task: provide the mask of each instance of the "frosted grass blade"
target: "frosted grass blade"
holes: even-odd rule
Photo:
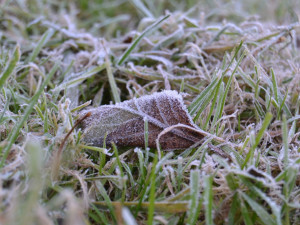
[[[143,38],[147,35],[152,31],[158,27],[162,22],[168,18],[169,18],[170,15],[166,15],[161,19],[156,22],[150,26],[134,41],[127,49],[121,57],[117,64],[118,65],[120,66],[121,65],[124,63],[131,53]]]
[[[15,125],[7,140],[7,144],[4,148],[2,152],[3,154],[0,164],[0,169],[3,167],[6,159],[13,144],[16,140],[19,134],[19,133],[25,122],[28,118],[44,89],[50,81],[53,76],[57,70],[58,68],[58,64],[55,64],[50,71],[43,83],[42,83],[40,87],[32,98],[29,104],[25,110],[24,114],[20,121]]]
[[[6,81],[12,73],[14,70],[16,66],[19,61],[20,57],[20,49],[19,45],[17,45],[13,53],[9,63],[5,70],[1,75],[0,80],[0,88],[1,90]]]
[[[192,170],[190,174],[190,190],[191,190],[189,206],[188,217],[187,225],[192,225],[196,223],[198,216],[198,209],[200,202],[199,203],[200,191],[200,171],[198,170]]]

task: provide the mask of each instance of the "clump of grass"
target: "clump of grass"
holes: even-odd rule
[[[300,9],[295,0],[283,5],[279,0],[267,8],[268,1],[252,1],[217,3],[203,1],[200,6],[196,1],[128,1],[115,0],[108,3],[85,1],[44,1],[23,0],[1,2],[0,69],[0,183],[1,187],[0,224],[205,224],[298,224],[300,215],[299,174],[300,159],[299,120],[299,24],[296,16]],[[186,93],[185,102],[194,121],[201,129],[225,140],[222,144],[206,138],[201,146],[180,151],[165,152],[157,159],[157,149],[148,149],[148,124],[145,120],[145,148],[94,147],[82,142],[80,128],[72,130],[78,119],[78,111],[90,105],[108,104],[156,92],[164,89],[171,89]],[[64,145],[59,161],[55,161],[55,156],[63,141]],[[262,20],[250,15],[255,7],[255,14],[262,14]],[[215,154],[222,151],[227,157]],[[71,136],[64,140],[69,131]],[[285,17],[283,11],[289,11]],[[53,166],[56,172],[53,177]]]

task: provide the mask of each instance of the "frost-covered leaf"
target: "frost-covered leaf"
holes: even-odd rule
[[[102,147],[106,133],[107,135],[105,140],[107,144],[113,142],[118,146],[128,146],[145,147],[144,134],[144,120],[148,120],[148,147],[156,147],[156,141],[159,136],[159,143],[164,150],[185,149],[200,141],[204,137],[205,133],[200,130],[193,122],[187,111],[183,101],[182,96],[175,91],[164,91],[162,92],[134,99],[113,105],[105,105],[89,110],[83,111],[82,114],[92,112],[91,116],[84,120],[82,124],[84,131],[84,141],[90,144]]]

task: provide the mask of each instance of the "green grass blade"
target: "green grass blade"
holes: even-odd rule
[[[147,35],[152,31],[157,28],[158,28],[159,25],[168,18],[169,18],[170,15],[166,15],[161,19],[156,22],[150,26],[134,41],[127,49],[121,57],[117,64],[120,65],[122,65],[124,63],[131,53],[143,38]]]
[[[231,27],[227,25],[225,26],[216,33],[211,39],[212,40],[210,40],[203,46],[202,47],[210,46],[212,43],[218,40],[219,40],[220,36],[229,28]]]
[[[248,179],[241,177],[242,182],[250,189],[253,194],[252,196],[258,196],[266,202],[270,207],[276,219],[276,224],[278,225],[282,225],[281,218],[281,206],[279,205],[272,199],[262,190],[256,186],[254,184],[252,180],[250,182]],[[259,183],[260,182],[258,178],[255,183]]]
[[[136,183],[133,177],[131,169],[127,163],[125,162],[121,162],[123,167],[124,168],[126,172],[126,176],[128,176],[130,183],[131,181],[131,186],[137,185],[136,184]]]
[[[116,216],[114,208],[110,199],[102,183],[100,182],[102,181],[95,181],[96,187],[100,193],[102,197],[103,197],[106,204],[108,208],[115,223],[116,223],[117,219],[116,221]]]
[[[152,50],[156,50],[165,48],[171,45],[177,41],[181,39],[182,39],[183,35],[185,34],[183,29],[181,28],[180,28],[173,33],[157,43],[153,48]]]
[[[80,144],[79,147],[83,149],[86,149],[94,151],[105,154],[106,155],[111,155],[106,148],[103,148],[95,146],[91,146]]]
[[[233,197],[233,198],[230,209],[228,216],[228,225],[234,225],[234,224],[236,220],[236,216],[237,214],[240,210],[241,209],[239,196],[238,195],[236,192]]]
[[[269,111],[266,115],[266,116],[262,124],[262,126],[257,135],[255,141],[255,145],[252,147],[256,148],[258,145],[261,139],[262,138],[265,131],[268,127],[271,121],[273,116],[272,115]]]
[[[255,142],[253,146],[252,144],[250,151],[248,153],[242,166],[242,169],[246,166],[251,157],[253,157],[254,151],[256,147],[257,147],[260,142],[262,138],[264,133],[268,127],[271,121],[273,116],[272,115],[270,112],[267,112],[265,117],[264,122],[263,120],[262,126],[257,135],[255,139]]]
[[[220,81],[215,89],[214,94],[213,100],[211,105],[210,110],[207,117],[205,124],[203,128],[203,130],[207,130],[206,129],[211,118],[213,112],[215,108],[216,102],[218,98],[220,87],[222,83],[221,80]]]
[[[248,86],[249,86],[253,89],[255,89],[255,83],[251,77],[249,76],[251,75],[246,74],[239,66],[238,71],[240,76]]]
[[[229,89],[231,86],[232,81],[233,77],[235,74],[237,69],[245,55],[246,52],[244,51],[238,60],[234,69],[231,74],[231,75],[227,83],[224,94],[223,93],[221,107],[217,115],[216,114],[217,119],[221,118],[225,104],[226,99],[229,91]]]
[[[204,99],[203,97],[203,100],[199,106],[199,109],[195,117],[194,116],[194,121],[197,121],[201,114],[205,109],[209,103],[214,97],[214,93],[216,93],[220,90],[219,89],[221,82],[221,78],[220,80],[217,84],[217,86],[213,89],[211,91]]]
[[[267,83],[270,88],[274,87],[273,86],[273,84],[271,80],[267,75],[265,71],[262,67],[258,62],[256,58],[252,55],[248,48],[245,48],[245,49],[247,52],[247,56],[249,56],[249,57],[261,72],[263,75],[264,82]],[[292,115],[290,110],[288,106],[284,103],[283,106],[283,108],[288,117],[291,117]],[[281,102],[283,101],[283,97],[281,93],[279,91],[278,93],[278,98],[279,102]]]
[[[214,90],[216,86],[221,78],[220,77],[216,77],[202,92],[198,95],[188,107],[188,110],[192,117],[196,113],[202,105],[206,98],[208,98]]]
[[[189,207],[187,224],[190,225],[192,225],[196,223],[198,216],[199,210],[198,212],[199,203],[200,203],[199,199],[200,195],[200,171],[198,170],[192,170],[190,174],[190,191],[191,189],[190,198]]]
[[[213,178],[210,174],[209,176],[205,176],[204,181],[204,196],[205,214],[205,221],[206,225],[213,225],[213,195],[212,186]]]
[[[121,101],[120,97],[116,83],[111,67],[111,63],[109,59],[107,53],[105,59],[106,62],[105,62],[107,74],[108,78],[112,93],[113,97],[115,103],[119,103]]]
[[[284,115],[283,114],[282,126],[282,130],[283,146],[284,156],[284,160],[283,162],[285,167],[287,167],[289,163],[289,157],[288,140],[288,132],[286,116]]]
[[[33,62],[36,58],[45,44],[46,44],[53,35],[56,32],[52,29],[48,29],[43,35],[30,55],[26,60],[25,62],[26,64],[30,62]]]
[[[267,212],[265,208],[252,199],[251,197],[244,193],[240,192],[241,195],[249,205],[251,208],[257,215],[265,225],[276,225],[276,223],[272,216]]]
[[[179,93],[180,93],[184,92],[185,84],[184,78],[181,80]]]
[[[155,204],[155,197],[156,179],[156,175],[155,171],[156,169],[156,165],[158,160],[157,153],[154,158],[154,159],[151,172],[150,179],[151,184],[150,185],[149,203],[148,214],[148,219],[147,223],[148,225],[152,225],[153,223],[154,212]]]
[[[254,102],[254,107],[255,105],[256,112],[259,116],[260,118],[264,118],[265,117],[265,113],[261,105],[257,99],[255,99]]]
[[[208,98],[211,97],[212,94],[214,90],[220,79],[222,80],[224,76],[233,62],[238,53],[242,46],[243,42],[241,42],[239,46],[236,49],[234,55],[231,60],[227,67],[222,74],[221,77],[217,77],[199,94],[188,107],[188,110],[192,117],[195,113],[196,113],[205,101],[207,97]],[[244,51],[241,57],[240,57],[236,67],[235,68],[232,74],[233,75],[237,69],[240,62],[246,53]]]
[[[241,211],[243,218],[244,223],[245,221],[245,225],[253,225],[253,223],[251,219],[252,216],[250,214],[248,209],[247,208],[246,203],[245,205],[244,201],[241,201],[240,208],[241,206]]]
[[[99,175],[101,175],[103,171],[103,167],[105,166],[106,160],[106,154],[105,154],[101,152],[100,151],[99,158],[100,156],[99,165],[99,172],[98,170]],[[103,149],[106,149],[106,142],[107,132],[104,137],[103,145]]]
[[[226,178],[227,184],[232,191],[235,191],[239,186],[233,174],[234,173],[231,173],[227,174],[225,178]]]
[[[219,90],[219,93],[217,99],[217,105],[215,110],[215,117],[214,115],[213,120],[211,124],[210,132],[213,132],[215,128],[215,126],[218,120],[218,117],[216,115],[218,115],[222,114],[221,110],[222,106],[222,96],[224,96],[224,91],[225,87],[224,86],[224,82],[221,82]]]
[[[4,165],[6,159],[13,144],[16,140],[18,136],[21,129],[28,118],[44,89],[50,81],[54,74],[57,70],[58,68],[58,64],[55,64],[52,68],[44,81],[39,88],[35,94],[31,99],[30,103],[29,104],[26,108],[23,116],[20,121],[16,124],[7,140],[7,144],[3,150],[3,155],[0,164],[1,169]]]
[[[20,49],[19,45],[17,45],[13,53],[10,61],[8,65],[2,74],[0,78],[0,91],[4,85],[6,81],[12,73],[14,70],[16,66],[19,61],[20,57]]]
[[[144,162],[145,164],[143,152],[140,150],[142,149],[136,148],[135,151],[136,152],[138,156],[139,166],[139,175],[140,181],[138,181],[142,184],[144,183],[146,174],[145,175],[145,171]],[[141,184],[139,190],[143,187],[142,186]]]
[[[183,172],[185,172],[186,168],[187,169],[191,162],[195,160],[199,155],[206,147],[208,143],[210,143],[213,138],[214,137],[211,137],[209,138],[202,144],[201,145],[196,151],[190,158],[189,160],[185,165],[182,171]]]
[[[242,47],[243,45],[243,41],[241,41],[239,45],[235,50],[235,52],[232,58],[231,59],[231,60],[226,69],[223,73],[223,75],[226,73],[234,61],[238,53]]]
[[[274,72],[272,68],[271,69],[271,74],[272,78],[273,90],[274,96],[277,103],[279,102],[278,95],[278,87]]]
[[[289,225],[290,223],[290,213],[292,209],[288,203],[292,200],[292,190],[295,188],[297,177],[299,173],[299,166],[290,166],[292,167],[285,168],[285,172],[283,192],[285,200],[284,207],[283,205],[283,210],[285,225]]]
[[[71,113],[73,113],[82,109],[90,105],[92,101],[90,100],[76,107],[71,110]]]
[[[291,127],[288,133],[288,137],[293,137],[295,134],[297,125],[296,127],[296,123],[295,119],[292,123]],[[295,109],[296,109],[295,113],[295,117],[291,117],[293,118],[297,117],[298,114],[299,114],[300,102],[300,98],[298,98]],[[288,120],[287,123],[289,122]],[[298,118],[299,117],[300,117],[299,115]],[[0,120],[1,122],[1,118]]]
[[[153,14],[151,13],[141,0],[130,0],[130,1],[138,10],[144,14],[144,16],[151,17],[149,18],[154,18]]]
[[[124,180],[124,174],[123,169],[119,156],[117,148],[115,144],[113,142],[112,145],[116,159],[117,163],[120,173],[120,178],[121,182],[120,182],[122,186],[122,195],[121,202],[123,203],[125,200],[126,186],[126,182]]]
[[[91,77],[100,72],[106,68],[106,64],[105,63],[99,66],[95,67],[94,67],[90,69],[85,72],[81,73],[77,76],[72,79],[62,83],[53,89],[53,92],[61,91],[61,90],[69,87],[73,87],[81,83],[85,80]]]
[[[285,104],[286,99],[288,95],[288,91],[287,91],[283,99],[282,100],[282,101],[277,112],[277,119],[281,118],[280,117],[280,113],[282,110]]]
[[[103,212],[99,212],[101,211],[93,204],[91,204],[91,206],[94,210],[99,218],[100,218],[102,223],[105,224],[109,224],[109,223],[105,216]]]
[[[6,101],[6,102],[0,116],[0,126],[4,120],[5,122],[5,117],[4,117],[6,112],[8,108],[8,106],[10,102],[11,98],[8,98]]]
[[[274,217],[275,215],[276,220],[276,224],[278,225],[282,225],[281,218],[281,208],[280,206],[275,203],[277,202],[273,201],[270,197],[268,197],[266,193],[256,187],[252,184],[254,187],[252,188],[256,191],[254,192],[259,195],[262,199],[268,203],[272,210]]]

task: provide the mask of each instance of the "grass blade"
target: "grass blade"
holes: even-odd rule
[[[279,104],[278,95],[278,87],[274,72],[272,68],[271,69],[271,74],[272,78],[273,90],[274,96],[277,103],[278,104]]]
[[[258,216],[264,224],[269,225],[275,225],[276,223],[271,215],[267,212],[265,208],[252,199],[251,197],[244,193],[240,192],[241,195],[249,205],[252,209]]]
[[[218,113],[218,115],[216,115],[217,119],[216,117],[217,121],[220,117],[221,118],[225,104],[226,99],[229,91],[229,89],[231,85],[233,77],[234,76],[237,69],[245,55],[246,52],[244,51],[238,60],[234,69],[232,72],[230,77],[227,83],[224,94],[221,96],[223,96],[222,99],[221,107]],[[218,130],[217,128],[217,130],[216,133]]]
[[[202,102],[201,100],[201,105],[199,105],[199,109],[194,119],[194,121],[197,121],[202,112],[203,112],[209,103],[214,97],[216,94],[214,96],[214,93],[218,93],[219,92],[219,88],[222,80],[220,79],[216,86],[216,88],[215,86],[213,90],[212,88],[212,91],[208,93],[208,94],[205,98],[204,97]],[[215,102],[213,101],[211,109],[213,107]]]
[[[187,223],[188,225],[192,225],[196,223],[198,217],[198,213],[199,213],[198,209],[200,202],[199,203],[200,189],[200,171],[198,170],[192,170],[190,174],[190,190],[191,190],[189,207],[188,216],[188,221]]]
[[[120,181],[122,188],[122,195],[121,202],[122,204],[125,200],[126,186],[126,182],[124,180],[124,174],[123,169],[119,156],[117,148],[115,144],[113,142],[112,145],[115,155],[117,163],[120,173]]]
[[[29,104],[25,110],[24,114],[20,121],[16,124],[13,130],[10,134],[7,140],[8,144],[4,147],[3,151],[3,155],[0,164],[0,169],[3,167],[6,159],[13,144],[16,140],[18,136],[21,129],[28,118],[44,89],[50,81],[54,74],[57,70],[58,68],[58,64],[55,64],[52,68],[44,81],[39,88],[35,94],[31,99],[30,103]]]
[[[149,202],[148,215],[148,219],[147,223],[148,225],[152,225],[153,223],[154,212],[155,204],[154,206],[155,200],[155,195],[156,179],[156,175],[155,171],[156,169],[156,165],[158,160],[157,153],[154,158],[153,165],[152,164],[152,169],[150,177],[150,181],[151,183],[150,187]]]
[[[206,98],[207,99],[215,89],[218,83],[221,78],[220,77],[216,77],[202,92],[198,95],[188,107],[188,110],[192,117],[196,113],[202,105]]]
[[[216,88],[215,88],[213,100],[211,105],[210,110],[207,117],[205,124],[203,128],[203,130],[206,130],[206,128],[210,120],[214,109],[215,109],[215,105],[219,94],[220,87],[222,83],[223,82],[219,82]]]
[[[288,132],[286,116],[284,115],[283,114],[282,129],[283,144],[284,158],[284,166],[287,167],[289,163],[289,157],[288,140]]]
[[[99,66],[95,67],[94,67],[85,72],[82,73],[72,77],[74,77],[74,78],[65,82],[62,83],[53,89],[53,92],[57,92],[61,91],[61,90],[66,88],[73,87],[80,84],[81,83],[85,80],[100,72],[106,68],[106,64],[105,63]]]
[[[206,225],[213,225],[213,197],[212,186],[213,178],[211,175],[204,177],[204,196],[205,214],[205,221]]]
[[[10,61],[4,72],[2,74],[0,78],[0,88],[1,90],[6,81],[12,73],[14,70],[16,66],[19,61],[20,57],[20,49],[19,45],[17,45],[14,51]]]
[[[250,189],[253,194],[252,196],[258,196],[266,202],[270,207],[276,219],[276,224],[278,225],[282,225],[281,218],[281,206],[280,206],[273,200],[263,191],[259,188],[253,184],[252,179],[250,182],[248,179],[244,178],[241,177],[242,182]],[[255,183],[257,183],[259,182],[258,178]]]
[[[271,121],[273,116],[272,115],[270,112],[268,112],[265,117],[264,122],[263,120],[262,126],[257,135],[255,139],[255,142],[253,146],[251,146],[251,148],[246,157],[244,162],[242,166],[242,170],[244,168],[252,156],[253,156],[255,148],[257,147],[261,140],[265,131],[268,127]]]
[[[142,149],[136,148],[135,151],[136,152],[138,156],[139,166],[139,177],[140,177],[139,181],[141,184],[144,183],[146,174],[144,165],[145,161],[144,160],[144,156],[142,151],[140,150]],[[142,187],[142,185],[140,185],[139,190],[139,192]]]
[[[237,214],[237,212],[241,209],[239,196],[238,195],[236,192],[233,197],[233,198],[230,209],[228,216],[228,225],[234,225],[234,223],[236,220],[236,218],[235,218]]]
[[[171,45],[182,38],[184,34],[184,30],[181,28],[180,28],[173,33],[168,36],[160,41],[154,46],[152,50],[155,50],[162,49]]]
[[[113,97],[115,103],[117,103],[121,101],[120,97],[116,83],[114,76],[112,72],[111,65],[110,65],[111,63],[108,57],[108,54],[106,54],[105,61],[106,69],[108,78],[112,93]]]
[[[282,100],[282,101],[279,108],[277,112],[277,119],[281,118],[280,117],[280,113],[282,110],[285,104],[286,99],[288,95],[288,91],[287,91],[283,99]]]
[[[53,35],[56,32],[52,29],[48,29],[43,35],[30,55],[26,60],[25,63],[28,63],[34,61],[40,52],[43,47],[49,40]]]
[[[105,216],[104,217],[104,213],[100,212],[100,210],[93,204],[91,204],[91,206],[94,210],[98,216],[101,220],[102,223],[107,224],[109,223]]]
[[[185,165],[182,171],[183,172],[185,172],[188,167],[190,166],[191,162],[195,160],[199,155],[202,151],[203,154],[205,147],[206,149],[207,144],[211,142],[213,138],[214,137],[211,137],[209,138],[202,144],[200,146],[193,154],[190,158],[188,162]]]
[[[221,82],[219,90],[219,93],[217,99],[218,100],[217,103],[215,110],[215,115],[219,115],[223,113],[221,111],[222,105],[222,96],[224,96],[224,91],[225,87],[224,86],[224,82]],[[218,117],[216,116],[214,116],[212,121],[210,130],[212,133],[218,120]]]
[[[251,219],[251,216],[248,209],[247,208],[246,203],[245,205],[244,201],[241,201],[240,208],[241,206],[241,211],[245,225],[253,225],[253,223]]]
[[[159,26],[162,22],[168,18],[169,18],[170,15],[166,15],[161,19],[156,22],[150,26],[134,41],[127,49],[121,57],[117,64],[120,65],[122,65],[124,63],[131,53],[143,38],[148,34]]]
[[[146,16],[152,18],[154,18],[153,14],[150,12],[141,0],[130,0],[131,3],[141,12]]]
[[[100,182],[102,181],[95,181],[96,186],[102,197],[103,197],[106,204],[106,205],[110,211],[111,214],[114,221],[114,222],[118,221],[116,219],[115,211],[111,201],[102,183]],[[117,204],[120,204],[118,201]]]
[[[8,98],[6,101],[6,102],[0,116],[0,125],[5,121],[5,117],[4,117],[6,112],[8,108],[8,106],[10,102],[11,98]]]
[[[192,117],[196,112],[197,112],[204,102],[205,102],[206,98],[211,97],[212,93],[219,81],[220,78],[222,80],[224,76],[232,64],[236,56],[240,50],[242,46],[243,42],[242,41],[236,49],[234,55],[231,60],[227,67],[222,74],[221,77],[217,77],[199,94],[190,105],[188,108],[188,110]],[[245,51],[244,51],[237,64],[232,74],[233,75],[237,69],[240,62],[244,56],[245,55]]]

